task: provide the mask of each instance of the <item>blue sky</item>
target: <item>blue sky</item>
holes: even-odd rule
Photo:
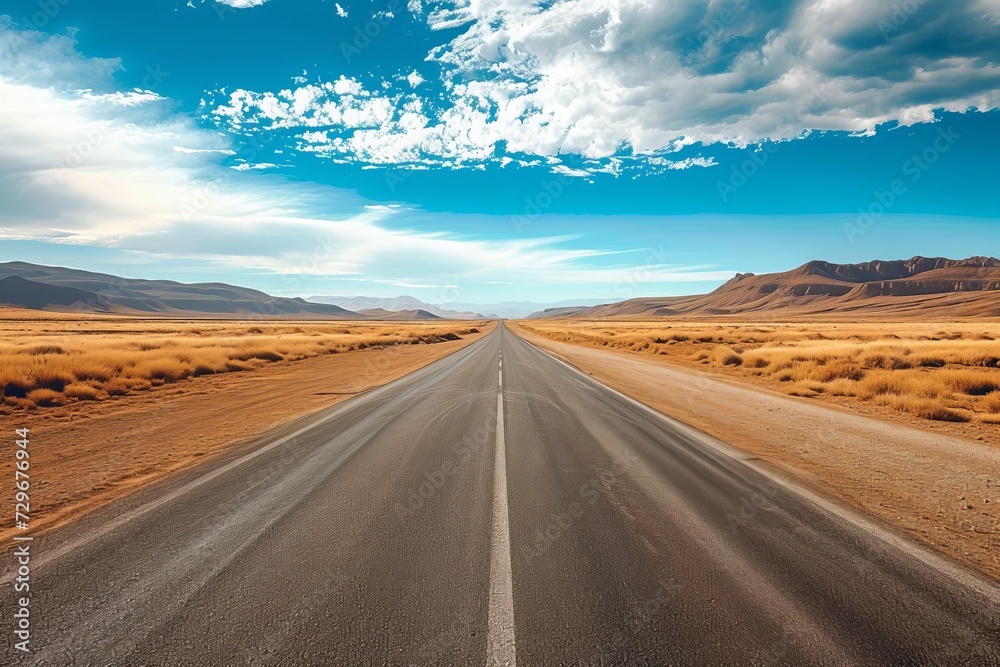
[[[871,2],[634,0],[464,0],[442,1],[213,0],[129,2],[106,0],[6,1],[0,13],[0,198],[0,258],[65,265],[127,276],[226,281],[287,295],[331,294],[389,296],[407,293],[432,302],[548,301],[694,293],[710,290],[736,272],[784,270],[816,258],[847,262],[929,255],[997,254],[1000,237],[996,157],[1000,152],[1000,4],[996,0]]]

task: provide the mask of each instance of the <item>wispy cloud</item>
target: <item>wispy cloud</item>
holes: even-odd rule
[[[157,258],[208,263],[222,270],[252,269],[282,276],[284,291],[304,290],[312,276],[343,276],[378,284],[427,289],[473,281],[522,284],[591,284],[617,280],[632,269],[626,265],[608,266],[608,251],[580,247],[577,237],[485,239],[405,228],[410,209],[373,204],[348,191],[291,180],[256,169],[273,164],[244,162],[244,172],[226,168],[223,161],[233,150],[225,138],[174,112],[170,101],[153,92],[131,94],[113,89],[114,62],[97,65],[77,53],[70,38],[4,30],[0,34],[0,160],[0,238],[105,248]],[[653,270],[648,279],[667,282],[712,279],[724,273],[678,268]],[[45,85],[33,85],[14,76],[16,67],[50,68]],[[105,72],[99,86],[92,80],[95,69]],[[92,85],[82,88],[79,81],[89,79]]]
[[[246,9],[264,5],[269,0],[214,0],[214,2],[231,7],[235,9]]]

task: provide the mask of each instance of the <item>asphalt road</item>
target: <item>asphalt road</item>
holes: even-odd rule
[[[6,664],[74,665],[653,665],[1000,665],[1000,594],[997,587],[763,471],[756,463],[597,384],[499,326],[493,334],[405,378],[272,433],[253,444],[150,487],[31,543],[31,654],[13,651],[13,556],[5,555],[0,596]]]

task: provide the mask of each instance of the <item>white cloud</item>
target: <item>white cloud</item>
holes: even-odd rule
[[[149,90],[133,89],[135,90],[123,92],[117,91],[111,93],[97,94],[90,90],[86,90],[76,91],[81,99],[96,102],[104,102],[113,104],[119,106],[135,106],[152,102],[162,101],[165,99],[154,92]]]
[[[706,158],[700,157],[686,158],[682,160],[670,160],[659,157],[653,157],[649,159],[649,163],[653,168],[658,167],[667,170],[684,170],[696,167],[706,168],[718,165],[713,157]]]
[[[415,70],[408,75],[407,75],[406,79],[412,88],[415,88],[425,81],[423,77]]]
[[[342,18],[348,18],[348,13],[339,3],[335,3],[335,9],[338,16]]]
[[[189,148],[175,145],[173,148],[174,151],[179,152],[192,154],[203,153],[215,153],[225,155],[236,155],[235,151],[228,149],[217,149],[195,148]]]
[[[551,170],[554,173],[566,176],[580,178],[591,178],[592,175],[590,171],[571,168],[565,165],[560,164],[553,167]]]
[[[265,92],[239,91],[216,108],[217,119],[237,129],[250,124],[288,128],[321,128],[322,134],[304,135],[305,148],[329,157],[378,164],[428,161],[451,166],[500,159],[506,153],[540,156],[573,155],[599,162],[590,173],[607,172],[608,158],[662,156],[697,143],[742,145],[766,139],[789,140],[817,129],[865,134],[884,123],[910,124],[933,121],[937,110],[993,109],[1000,106],[1000,24],[996,0],[921,0],[913,12],[866,0],[779,0],[765,5],[744,0],[680,0],[668,3],[661,0],[441,0],[423,5],[410,3],[410,10],[424,13],[432,29],[466,27],[460,35],[430,53],[429,60],[439,66],[443,87],[400,88],[385,81],[355,81],[350,95],[324,89]],[[711,166],[706,157],[678,160],[670,169]]]
[[[232,169],[238,171],[260,170],[287,167],[289,165],[280,165],[266,162],[253,164],[245,162],[241,162],[230,167]]]
[[[243,9],[256,7],[264,4],[267,0],[215,0],[215,2],[237,9]]]
[[[0,181],[0,238],[116,249],[148,257],[209,262],[223,271],[253,268],[286,276],[284,292],[305,289],[310,276],[353,276],[373,284],[383,281],[415,285],[454,285],[457,278],[464,282],[511,281],[523,285],[552,284],[607,284],[644,267],[593,265],[607,260],[611,253],[577,247],[577,239],[564,237],[487,240],[406,228],[412,211],[400,207],[373,205],[352,192],[292,181],[259,170],[276,166],[257,157],[236,155],[237,169],[227,169],[222,161],[233,149],[222,136],[172,112],[171,105],[151,98],[141,105],[120,105],[110,78],[84,95],[78,92],[95,65],[75,52],[68,38],[0,31]],[[649,271],[650,280],[675,281],[704,280],[729,275],[693,267],[664,267]],[[11,63],[57,72],[41,87],[14,78]],[[268,103],[276,113],[296,114],[295,94]],[[361,105],[369,100],[355,85],[344,81],[341,88]],[[46,62],[53,53],[63,53],[64,62]],[[340,110],[345,117],[359,110]]]

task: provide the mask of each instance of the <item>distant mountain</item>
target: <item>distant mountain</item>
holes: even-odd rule
[[[385,298],[358,296],[351,297],[331,296],[310,296],[307,300],[314,303],[331,304],[356,312],[381,310],[391,312],[424,312],[436,318],[449,319],[483,319],[487,316],[472,310],[464,311],[445,309],[419,300],[411,296],[402,296],[391,298]]]
[[[583,309],[605,302],[598,299],[585,299],[548,303],[526,302],[507,302],[488,304],[466,303],[449,303],[447,308],[440,304],[430,304],[410,296],[387,298],[357,296],[353,297],[333,296],[312,296],[307,299],[312,302],[333,304],[357,312],[375,309],[382,309],[396,312],[404,310],[424,310],[444,319],[478,319],[523,318],[527,316],[533,316],[540,310],[556,308],[576,308]]]
[[[509,318],[513,319],[529,317],[533,314],[547,309],[564,308],[574,308],[579,307],[584,308],[606,303],[606,300],[596,299],[576,299],[553,302],[541,302],[513,301],[489,304],[451,303],[450,307],[461,309],[471,309],[486,313],[488,317],[499,318]]]
[[[525,319],[560,318],[572,317],[581,314],[589,309],[585,306],[571,306],[567,307],[555,307],[549,308],[529,314]]]
[[[445,319],[425,310],[420,309],[393,311],[379,308],[377,309],[367,309],[356,311],[360,314],[372,319],[381,320],[405,321],[416,320],[436,320]]]
[[[366,319],[361,315],[334,305],[310,303],[300,298],[274,297],[260,291],[219,283],[204,283],[188,284],[165,280],[124,279],[110,275],[58,267],[52,267],[20,262],[0,263],[0,304],[27,308],[57,311],[92,312],[143,315],[165,315],[195,317],[291,317],[311,319]]]
[[[776,317],[793,316],[856,316],[944,318],[989,316],[1000,317],[1000,260],[990,257],[960,259],[914,257],[908,260],[886,261],[879,260],[858,264],[836,264],[824,261],[812,261],[791,271],[763,275],[739,274],[710,294],[684,297],[639,298],[615,304],[602,305],[566,314],[538,315],[544,317],[624,318],[638,317],[713,316],[735,315]]]
[[[26,308],[37,309],[43,309],[52,306],[68,307],[78,303],[83,303],[89,301],[100,304],[105,310],[109,307],[108,303],[92,292],[71,287],[47,284],[26,279],[18,275],[8,275],[0,280],[0,303],[15,305]]]

